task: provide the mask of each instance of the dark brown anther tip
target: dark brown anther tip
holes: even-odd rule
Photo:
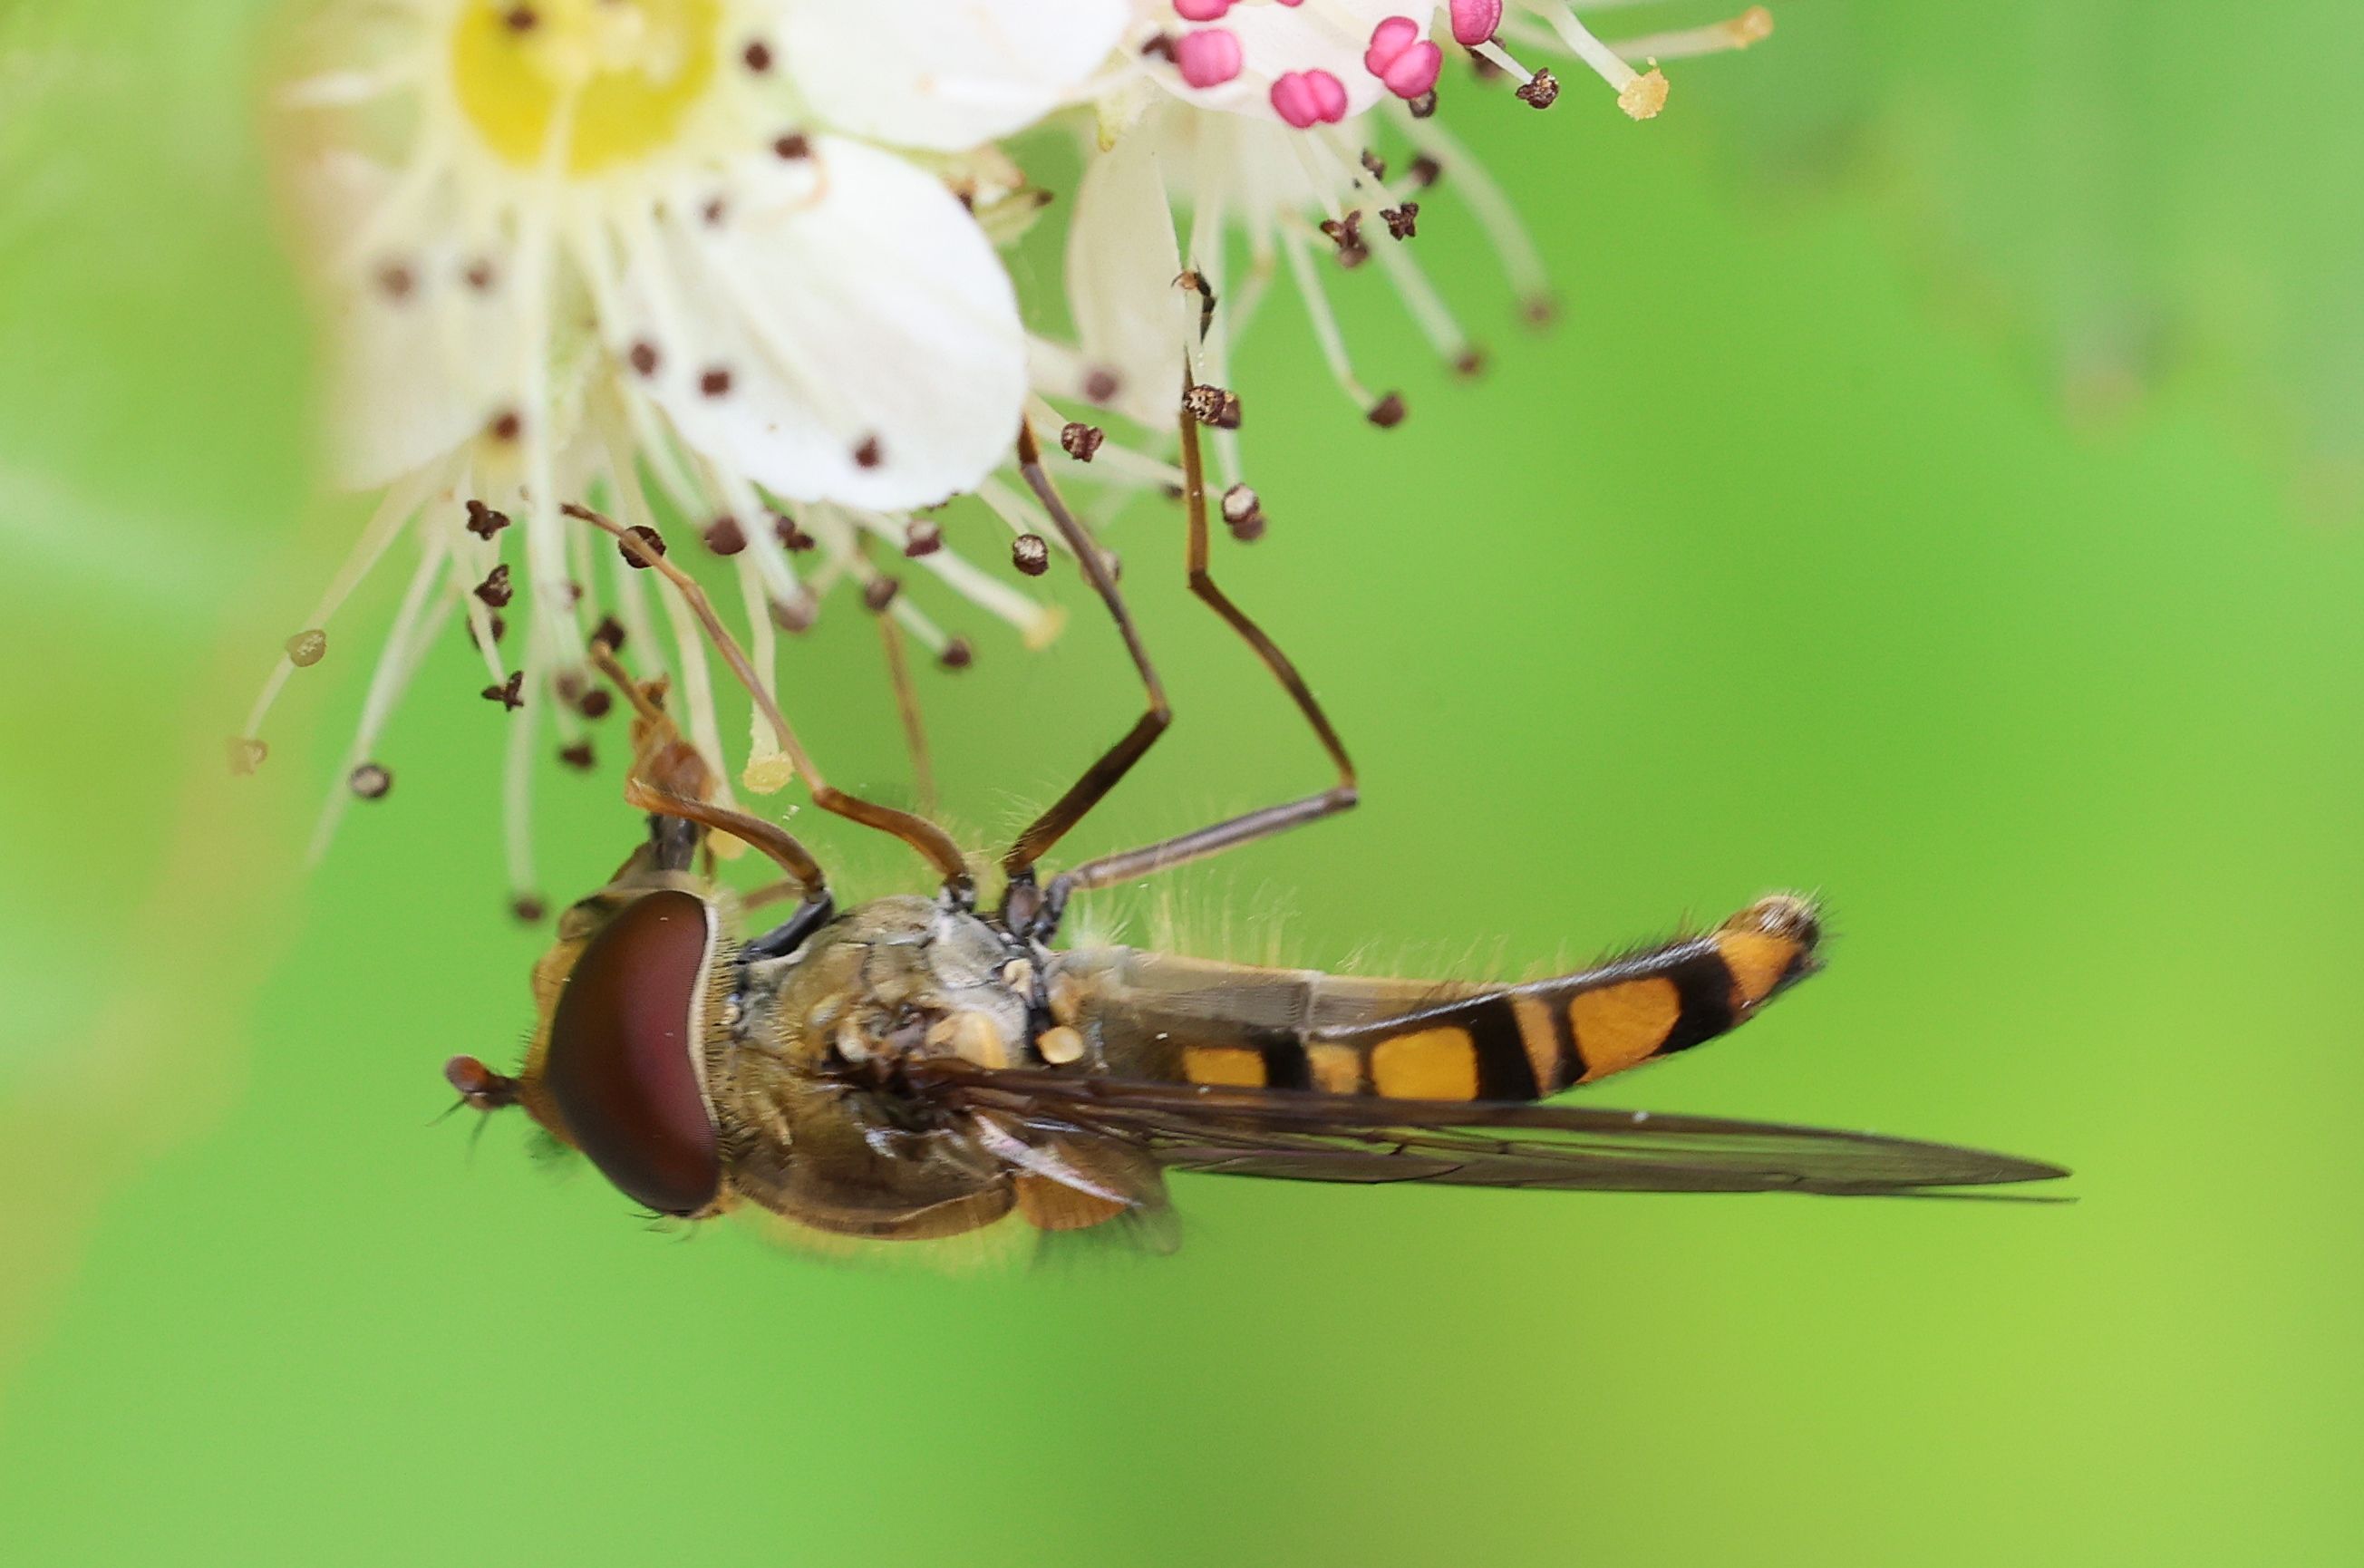
[[[851,454],[855,466],[864,470],[875,470],[883,463],[883,450],[879,439],[875,435],[864,436],[852,450]]]
[[[510,913],[520,923],[530,925],[539,923],[547,914],[546,905],[543,899],[532,894],[519,894],[511,898]]]
[[[772,142],[772,150],[775,156],[785,161],[798,161],[810,157],[811,149],[808,138],[801,132],[788,132],[778,137]]]
[[[501,704],[507,711],[514,711],[523,706],[522,686],[523,672],[512,672],[501,684],[486,686],[480,694],[485,699]]]
[[[627,634],[624,628],[613,615],[603,617],[592,632],[591,642],[605,645],[611,653],[619,652],[625,645]]]
[[[396,302],[407,300],[416,290],[416,276],[407,265],[397,262],[387,264],[380,268],[376,275],[377,286],[386,297]]]
[[[1515,90],[1514,96],[1538,110],[1550,108],[1559,95],[1560,86],[1556,78],[1548,69],[1538,68],[1530,81]]]
[[[725,514],[716,517],[701,534],[701,538],[708,550],[718,556],[726,557],[733,556],[744,550],[749,543],[744,531],[734,516]]]
[[[576,708],[585,718],[596,721],[604,718],[612,711],[614,698],[612,694],[603,686],[596,686],[585,692]]]
[[[1139,53],[1143,58],[1157,58],[1173,63],[1176,57],[1176,41],[1170,33],[1161,31],[1152,35],[1140,45]]]
[[[1013,539],[1011,552],[1013,567],[1027,576],[1040,576],[1048,570],[1049,553],[1047,544],[1041,536],[1028,532]]]
[[[768,607],[770,616],[776,628],[793,634],[800,634],[810,629],[816,619],[816,608],[809,596],[801,596],[794,600],[771,599]]]
[[[1090,462],[1105,439],[1105,433],[1100,428],[1079,422],[1069,422],[1063,426],[1060,435],[1060,445],[1069,457],[1079,462]]]
[[[793,518],[785,514],[774,514],[774,532],[782,548],[793,552],[808,551],[815,548],[816,540],[809,535],[804,532]]]
[[[268,744],[253,737],[230,737],[225,745],[229,771],[234,776],[250,776],[257,771],[268,755]]]
[[[1243,543],[1251,543],[1262,538],[1266,530],[1266,520],[1262,511],[1259,495],[1244,483],[1233,484],[1226,490],[1221,498],[1220,508],[1223,521],[1234,539]]]
[[[1384,182],[1387,172],[1387,163],[1373,149],[1366,148],[1359,152],[1359,163],[1375,181]]]
[[[1556,320],[1559,307],[1556,298],[1548,294],[1532,296],[1521,304],[1521,312],[1526,323],[1537,327],[1549,326]]]
[[[917,559],[933,554],[942,548],[942,528],[931,519],[914,518],[907,527],[903,553],[907,558]]]
[[[487,433],[495,439],[505,442],[513,442],[519,439],[522,430],[522,417],[514,409],[499,411],[487,424]]]
[[[473,589],[474,595],[487,606],[496,609],[506,607],[510,603],[514,594],[509,565],[500,562],[493,568],[485,580]]]
[[[664,540],[654,528],[645,526],[635,526],[626,530],[628,538],[640,543],[650,557],[663,556],[667,552]],[[619,553],[628,564],[637,570],[648,568],[650,562],[628,542],[619,541],[618,547]]]
[[[595,766],[596,755],[592,744],[585,740],[562,747],[557,753],[559,761],[564,765],[576,771],[587,772]]]
[[[1411,117],[1417,119],[1425,119],[1434,116],[1438,104],[1438,95],[1433,88],[1407,101],[1407,107]]]
[[[889,575],[880,574],[864,583],[862,589],[862,597],[864,606],[875,613],[886,610],[898,595],[900,588],[900,580]]]
[[[708,398],[719,398],[729,395],[732,385],[732,373],[726,367],[710,367],[700,374],[699,386],[700,394]]]
[[[530,6],[521,4],[510,6],[502,16],[502,23],[512,32],[522,34],[531,31],[538,26],[540,19],[538,12]]]
[[[660,362],[659,351],[653,343],[646,339],[639,339],[632,344],[628,352],[628,361],[636,373],[644,378],[654,376]]]
[[[1471,345],[1455,357],[1452,367],[1455,374],[1466,379],[1480,376],[1488,367],[1488,355],[1482,348]]]
[[[957,671],[968,668],[974,662],[975,655],[971,644],[964,638],[955,636],[950,639],[939,656],[939,663],[947,670]]]
[[[749,72],[760,74],[768,72],[773,64],[773,54],[768,45],[761,39],[749,41],[742,52],[742,62]]]
[[[308,668],[318,663],[325,654],[327,643],[325,631],[318,628],[308,628],[288,638],[284,645],[285,653],[291,663],[298,668]]]
[[[353,795],[364,800],[376,800],[385,797],[390,790],[393,780],[389,770],[374,762],[365,762],[353,768],[348,777],[349,787]]]
[[[1417,237],[1417,221],[1421,209],[1419,202],[1407,200],[1399,206],[1381,209],[1380,215],[1392,239],[1400,241]]]
[[[1098,405],[1104,405],[1115,398],[1121,387],[1121,378],[1112,371],[1103,367],[1094,367],[1086,373],[1082,387],[1083,395],[1087,400]]]
[[[1413,188],[1425,189],[1436,183],[1442,173],[1442,164],[1433,157],[1424,153],[1416,157],[1408,167],[1407,178]]]
[[[1408,415],[1407,406],[1399,393],[1389,392],[1377,401],[1366,413],[1368,423],[1382,428],[1391,428],[1400,424]]]
[[[487,540],[510,525],[511,519],[505,514],[489,506],[481,500],[471,498],[465,504],[467,531],[480,539]]]
[[[1241,401],[1237,395],[1224,388],[1208,384],[1199,384],[1191,386],[1185,395],[1183,407],[1199,424],[1224,429],[1235,429],[1240,427],[1242,417]]]

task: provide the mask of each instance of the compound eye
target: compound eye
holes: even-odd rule
[[[568,977],[555,1009],[542,1080],[570,1137],[616,1187],[654,1211],[676,1215],[694,1214],[712,1202],[720,1185],[719,1147],[697,1065],[706,1025],[706,983],[719,932],[713,906],[691,894],[665,889],[644,895],[623,908],[588,944]]]

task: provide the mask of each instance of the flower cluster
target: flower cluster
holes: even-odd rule
[[[951,669],[974,656],[926,606],[965,603],[1010,623],[1031,646],[1056,632],[1055,609],[953,547],[935,507],[971,495],[1010,529],[1012,570],[1039,575],[1056,537],[1008,468],[1021,421],[1059,432],[1064,459],[1105,510],[1177,478],[1165,450],[1186,372],[1199,390],[1188,412],[1213,428],[1226,521],[1245,539],[1265,525],[1243,471],[1230,350],[1285,268],[1338,383],[1374,424],[1399,421],[1403,400],[1363,386],[1322,290],[1323,267],[1377,261],[1436,351],[1466,372],[1480,356],[1411,252],[1425,193],[1445,170],[1533,313],[1549,301],[1541,261],[1505,195],[1435,118],[1448,46],[1537,109],[1561,91],[1547,61],[1580,61],[1630,117],[1653,117],[1667,100],[1660,61],[1749,44],[1770,29],[1761,8],[1713,26],[1603,43],[1562,0],[329,0],[297,32],[276,95],[293,229],[328,328],[323,429],[335,478],[379,499],[350,557],[273,672],[230,756],[243,769],[263,759],[262,719],[291,673],[323,658],[339,606],[389,555],[410,562],[322,838],[345,802],[389,793],[384,729],[427,649],[456,618],[485,663],[484,698],[508,710],[507,874],[520,911],[535,910],[530,782],[543,749],[581,768],[612,699],[585,665],[588,640],[630,641],[641,669],[671,673],[693,740],[753,791],[788,782],[777,740],[760,725],[742,752],[722,741],[704,653],[686,617],[560,509],[582,498],[718,559],[736,580],[759,673],[841,586]],[[1030,182],[1009,141],[1036,126],[1083,137],[1088,156],[1068,215],[1064,341],[1029,333],[1001,252],[1056,195]],[[911,568],[939,586],[902,590]]]

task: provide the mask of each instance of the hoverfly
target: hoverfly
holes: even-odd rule
[[[951,1238],[1016,1216],[1044,1233],[1165,1218],[1170,1170],[1317,1181],[1570,1189],[1901,1194],[2056,1178],[2056,1166],[1949,1146],[1828,1130],[1534,1103],[1727,1032],[1815,968],[1820,923],[1811,903],[1786,894],[1761,899],[1709,931],[1575,973],[1525,984],[1437,984],[1241,966],[1122,947],[1061,949],[1054,941],[1070,896],[1177,865],[1353,806],[1358,788],[1348,753],[1293,664],[1209,575],[1207,496],[1193,419],[1181,421],[1190,587],[1251,644],[1309,722],[1337,772],[1329,790],[1039,879],[1037,862],[1139,760],[1169,722],[1165,693],[1098,547],[1051,484],[1030,432],[1020,431],[1018,465],[1114,618],[1148,695],[1145,713],[1000,859],[1007,889],[997,910],[981,910],[964,853],[934,823],[829,785],[695,581],[631,532],[584,506],[567,508],[671,583],[756,703],[823,808],[902,839],[935,868],[942,890],[837,909],[813,855],[775,823],[712,804],[707,764],[603,644],[590,656],[636,709],[627,801],[648,814],[648,835],[606,885],[567,910],[532,979],[540,1016],[524,1066],[514,1077],[458,1056],[446,1077],[479,1110],[518,1106],[648,1210],[697,1220],[748,1205],[826,1236],[896,1240]],[[731,833],[777,863],[799,904],[784,923],[742,940],[730,929],[743,905],[700,867],[708,834]]]

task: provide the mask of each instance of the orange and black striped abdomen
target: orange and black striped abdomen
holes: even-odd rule
[[[1805,901],[1782,895],[1761,901],[1712,931],[1577,974],[1497,990],[1421,987],[1416,983],[1326,982],[1337,995],[1325,997],[1319,984],[1302,1020],[1254,1024],[1183,1043],[1177,1066],[1188,1082],[1430,1099],[1530,1100],[1695,1046],[1745,1021],[1764,1002],[1813,968],[1820,924]]]

